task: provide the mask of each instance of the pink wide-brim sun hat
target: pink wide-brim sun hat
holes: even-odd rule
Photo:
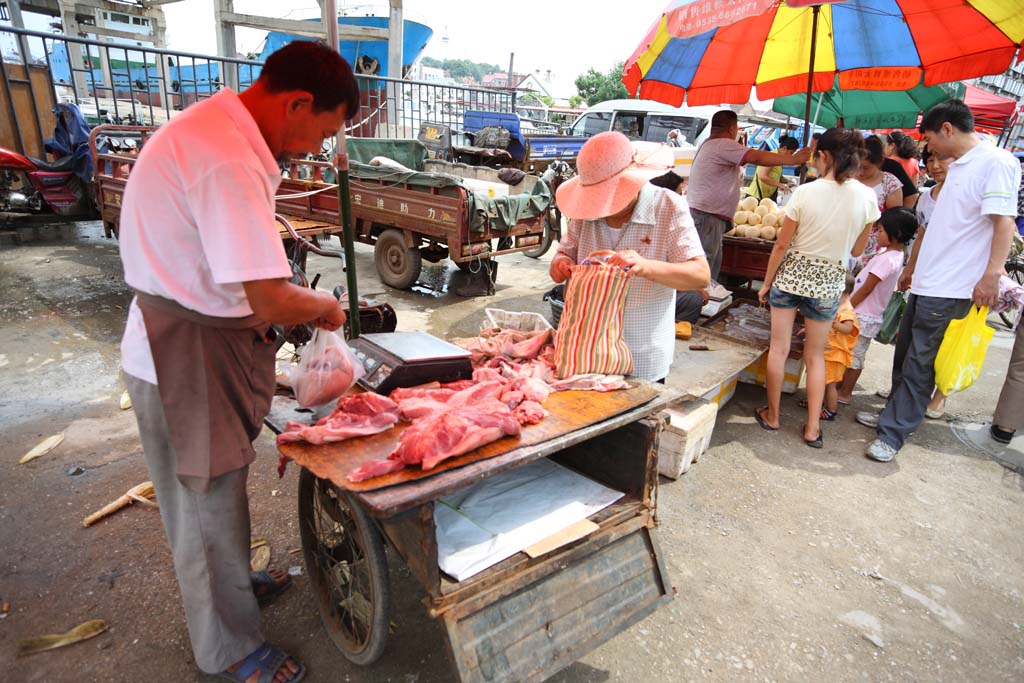
[[[610,131],[594,135],[581,148],[576,161],[577,175],[560,186],[556,193],[556,203],[561,212],[570,218],[590,220],[611,216],[625,209],[649,180],[666,173],[674,168],[674,159],[671,149],[663,144],[644,142],[632,142],[620,132]]]

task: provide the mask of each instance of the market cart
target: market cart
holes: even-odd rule
[[[655,532],[658,434],[663,424],[657,415],[680,394],[666,387],[635,384],[630,389],[605,393],[576,391],[554,392],[544,404],[550,415],[539,424],[525,427],[519,437],[508,437],[440,464],[430,473],[409,469],[354,484],[344,476],[361,463],[391,451],[404,427],[401,423],[386,433],[330,444],[289,443],[278,446],[282,456],[302,467],[299,486],[299,517],[305,562],[328,636],[350,661],[369,666],[383,654],[388,634],[390,591],[385,545],[396,551],[425,590],[429,616],[442,619],[457,681],[537,681],[545,679],[670,601],[675,593],[666,574]],[[625,495],[590,518],[590,534],[555,534],[544,542],[550,550],[529,555],[522,551],[467,579],[456,581],[439,569],[434,503],[448,495],[545,457]],[[301,419],[292,398],[277,397],[267,422],[278,432],[288,419]]]

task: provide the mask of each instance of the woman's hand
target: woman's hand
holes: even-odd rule
[[[627,250],[617,252],[608,258],[607,264],[631,270],[634,275],[641,277],[646,277],[649,269],[647,266],[648,261],[642,257],[634,250]]]
[[[550,267],[550,274],[553,281],[560,283],[570,278],[571,274],[571,270],[575,263],[570,257],[563,255],[558,255],[552,261]]]
[[[770,290],[770,286],[768,283],[764,283],[758,292],[758,301],[763,304],[767,304],[769,296]]]

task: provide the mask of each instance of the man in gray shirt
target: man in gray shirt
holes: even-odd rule
[[[810,159],[811,151],[808,147],[795,152],[778,153],[752,149],[736,141],[739,129],[737,114],[730,110],[720,110],[712,116],[710,136],[700,147],[693,162],[687,197],[691,212],[711,269],[712,280],[718,280],[722,258],[722,235],[732,227],[732,219],[740,198],[740,170],[746,164],[751,163],[763,166],[798,165]]]

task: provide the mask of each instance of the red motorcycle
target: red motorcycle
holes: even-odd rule
[[[88,145],[89,130],[76,106],[72,104],[60,104],[53,112],[58,116],[54,137],[45,140],[45,150],[59,158],[52,162],[23,155],[15,151],[0,147],[0,211],[39,213],[46,211],[63,216],[91,215],[96,212],[91,189],[92,168]]]

